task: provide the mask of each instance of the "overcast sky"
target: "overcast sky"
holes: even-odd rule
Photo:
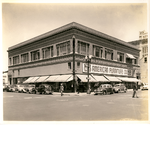
[[[111,4],[109,3],[103,4],[105,3],[91,4],[92,3],[86,4],[44,4],[36,4],[38,3],[29,4],[5,3],[2,3],[2,32],[3,32],[2,36],[3,66],[3,71],[8,70],[8,60],[7,49],[12,46],[29,39],[57,28],[72,22],[76,22],[78,23],[94,29],[101,32],[117,38],[127,42],[129,41],[138,40],[139,35],[139,31],[145,30],[147,31],[147,3],[131,3],[123,4],[115,3]]]

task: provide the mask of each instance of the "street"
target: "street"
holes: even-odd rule
[[[139,98],[132,98],[132,90],[125,93],[117,93],[109,95],[94,95],[93,93],[89,95],[85,94],[72,94],[72,95],[65,93],[64,96],[60,96],[60,93],[51,95],[28,94],[24,93],[3,92],[3,120],[6,121],[148,121],[148,91],[138,91]]]

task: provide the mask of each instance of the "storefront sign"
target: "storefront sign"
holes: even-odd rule
[[[106,74],[115,75],[119,75],[132,76],[132,70],[120,68],[112,67],[105,66],[99,65],[90,64],[89,67],[89,72],[92,73]],[[87,64],[83,63],[83,72],[87,72]]]

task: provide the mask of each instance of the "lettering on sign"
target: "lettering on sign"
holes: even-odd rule
[[[132,70],[126,69],[121,68],[111,67],[101,65],[97,65],[91,64],[89,66],[89,72],[92,73],[107,74],[117,75],[121,75],[132,76]],[[87,64],[83,63],[83,72],[87,72],[88,67]]]

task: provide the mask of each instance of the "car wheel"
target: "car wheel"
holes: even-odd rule
[[[106,95],[107,94],[106,91],[103,91],[103,95]]]

